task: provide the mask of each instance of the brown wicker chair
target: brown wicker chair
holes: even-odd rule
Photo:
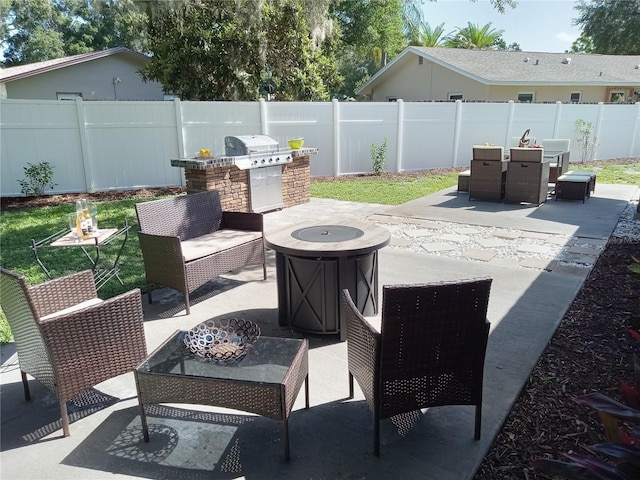
[[[93,274],[88,270],[42,283],[34,286],[28,286],[24,277],[0,267],[0,303],[14,337],[21,373],[25,397],[27,401],[31,399],[27,373],[55,393],[59,402],[64,437],[69,435],[69,423],[66,402],[82,392],[106,380],[133,370],[146,356],[146,345],[143,326],[143,314],[140,290],[136,289],[104,301],[97,297]]]
[[[550,163],[544,159],[544,150],[541,148],[511,148],[510,153],[511,158],[508,166],[507,173],[505,203],[528,203],[539,205],[545,202],[548,194],[548,190]]]
[[[343,314],[348,326],[347,340],[349,379],[349,398],[353,398],[353,378],[357,381],[373,414],[374,420],[374,455],[380,455],[380,420],[428,407],[448,405],[475,405],[475,440],[480,439],[483,377],[484,362],[489,329],[486,317],[491,281],[489,277],[460,281],[425,284],[384,286],[380,332],[360,314],[355,307],[347,290],[343,291]]]
[[[507,165],[508,162],[504,160],[504,151],[503,147],[488,146],[473,146],[472,150],[473,154],[470,171],[469,194],[469,199],[478,199],[496,201],[501,201],[504,195]]]

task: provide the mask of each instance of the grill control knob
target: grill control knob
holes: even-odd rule
[[[262,164],[266,163],[266,159],[263,158],[261,161]]]
[[[253,160],[251,164],[253,165],[257,165],[258,163],[258,161],[257,160]]]
[[[280,160],[280,158],[278,157],[277,158],[276,156],[275,161],[277,164]]]
[[[269,158],[269,163],[272,163],[273,162],[273,158]]]

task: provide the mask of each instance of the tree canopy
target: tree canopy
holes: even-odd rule
[[[170,4],[158,1],[149,12],[149,41],[153,56],[142,70],[143,78],[161,82],[166,90],[180,95],[183,99],[200,100],[255,100],[267,94],[278,100],[329,100],[329,91],[340,79],[334,69],[330,51],[314,48],[300,3],[292,0],[279,0],[232,2],[221,2],[217,0],[199,0],[198,2],[175,1]]]
[[[424,20],[422,0],[0,0],[0,14],[4,53],[3,66],[7,67],[121,46],[150,55],[150,60],[141,72],[143,79],[160,81],[167,91],[186,99],[201,100],[254,100],[262,96],[278,100],[321,100],[352,97],[356,88],[409,45],[442,46],[445,40],[453,42],[445,45],[461,48],[519,48],[516,43],[506,47],[499,31],[471,24],[459,30],[455,38],[444,34],[442,25],[431,29]],[[493,7],[500,12],[516,5],[515,0],[490,0]]]
[[[502,36],[503,30],[495,30],[490,22],[482,26],[468,22],[467,26],[462,28],[458,27],[458,30],[444,41],[445,46],[452,48],[475,49],[499,49]]]
[[[0,11],[2,18],[4,57],[4,67],[47,60],[119,46],[124,46],[139,51],[146,51],[146,35],[143,28],[145,17],[138,9],[133,0],[105,0],[99,1],[77,0],[56,1],[48,0],[0,0]]]
[[[575,24],[581,26],[583,30],[583,34],[573,47],[577,51],[582,51],[603,54],[626,55],[640,55],[640,0],[592,0],[588,1],[580,0],[574,8],[579,12],[578,18],[574,20]]]

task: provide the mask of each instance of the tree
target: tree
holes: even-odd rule
[[[124,46],[140,51],[145,51],[144,15],[140,11],[133,0],[70,0],[62,1],[40,0],[0,0],[0,4],[5,52],[4,67],[47,60],[119,46]]]
[[[276,100],[325,100],[329,98],[328,90],[341,80],[336,73],[331,51],[313,47],[300,2],[292,0],[258,0],[238,2],[222,2],[218,0],[179,0],[170,2],[150,2],[148,33],[153,56],[142,70],[143,79],[160,81],[167,90],[191,100],[257,100],[262,94],[271,93]]]
[[[575,40],[572,45],[570,51],[573,53],[594,53],[593,43],[590,37],[586,36],[583,32],[578,39]]]
[[[593,48],[592,53],[616,55],[640,55],[640,0],[592,0],[588,2],[581,0],[574,7],[579,13],[579,17],[573,22],[582,27],[585,39],[575,46],[589,48],[589,40]]]
[[[491,22],[481,27],[477,24],[473,24],[468,22],[467,26],[463,28],[458,27],[458,30],[445,41],[445,46],[452,48],[475,49],[497,49],[496,46],[500,47],[500,41],[502,41],[502,36],[503,30],[496,30],[491,27]]]
[[[424,27],[420,33],[419,38],[418,45],[426,47],[440,47],[444,45],[445,39],[450,35],[444,33],[444,23],[439,25],[432,29],[427,22]]]

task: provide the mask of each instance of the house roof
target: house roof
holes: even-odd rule
[[[106,50],[76,55],[23,65],[0,69],[0,83],[8,82],[47,72],[61,68],[86,62],[109,56],[123,53],[143,59],[148,60],[147,56],[124,47],[115,47]]]
[[[356,91],[359,93],[376,83],[379,78],[393,71],[395,65],[408,55],[417,55],[485,85],[546,85],[550,86],[571,85],[599,85],[640,85],[640,56],[530,52],[505,51],[423,47],[410,46],[405,49],[391,62],[377,72],[370,80]]]

